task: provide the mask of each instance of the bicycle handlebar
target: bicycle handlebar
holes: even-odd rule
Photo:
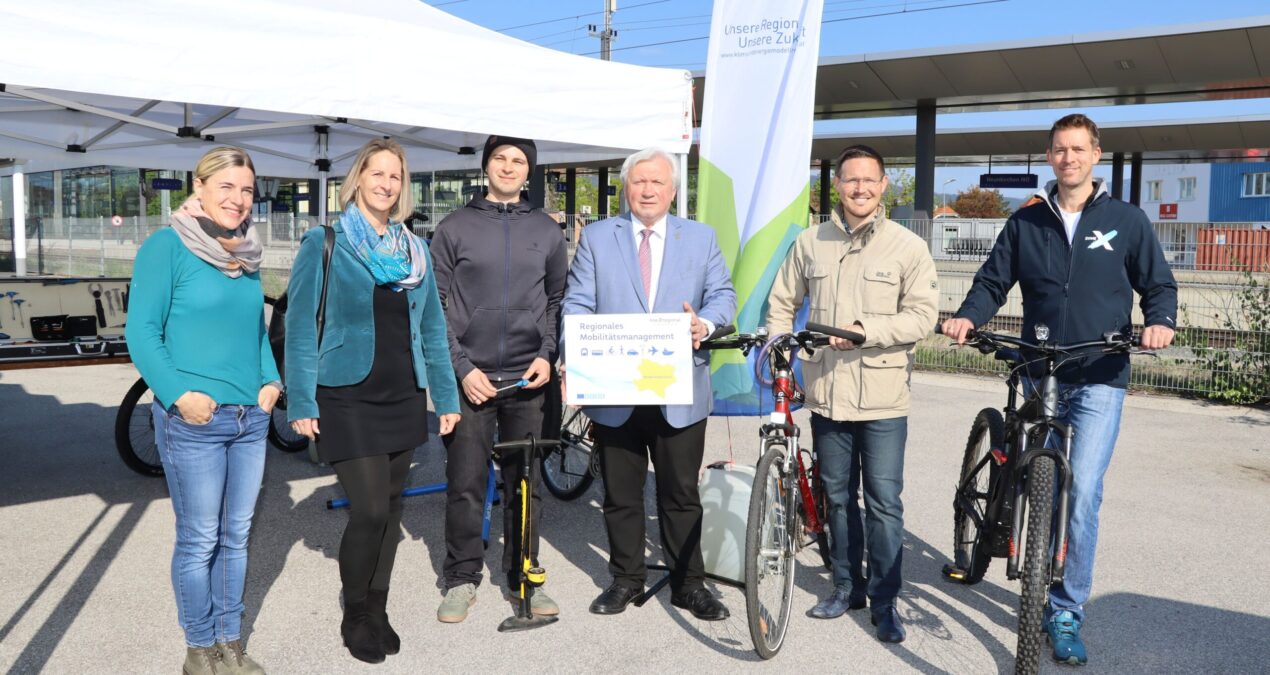
[[[1140,339],[1135,336],[1126,336],[1117,332],[1105,332],[1101,339],[1063,345],[1028,342],[1019,337],[975,329],[971,329],[966,335],[967,344],[977,348],[984,353],[1007,350],[1011,346],[1033,351],[1048,355],[1062,355],[1097,348],[1106,353],[1124,352],[1137,353],[1133,349],[1140,346]],[[934,330],[935,334],[942,335],[942,323],[937,323]]]
[[[736,333],[734,325],[729,324],[718,328],[700,343],[700,349],[742,349],[766,344],[770,338],[766,333]],[[851,341],[858,345],[865,341],[865,336],[855,332],[836,328],[826,325],[809,322],[804,330],[797,333],[789,334],[789,338],[804,347],[819,347],[827,345],[829,336],[838,337]]]
[[[857,345],[862,344],[865,340],[865,336],[855,332],[837,328],[822,324],[811,322],[806,323],[806,330],[817,332],[850,341]]]

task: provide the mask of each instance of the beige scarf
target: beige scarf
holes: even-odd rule
[[[202,207],[199,198],[191,195],[171,217],[171,225],[187,248],[196,256],[217,268],[231,278],[236,278],[245,273],[254,273],[259,269],[263,255],[263,248],[257,230],[252,226],[250,216],[239,226],[238,235],[231,238],[210,236],[199,223],[200,220],[212,221]]]

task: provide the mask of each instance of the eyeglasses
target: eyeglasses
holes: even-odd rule
[[[853,178],[839,179],[839,182],[847,186],[855,188],[856,187],[872,188],[878,186],[882,181],[882,179],[864,178],[855,177]]]

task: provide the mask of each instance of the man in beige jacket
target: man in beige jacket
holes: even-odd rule
[[[836,162],[835,186],[841,199],[830,221],[805,231],[796,240],[775,281],[769,299],[768,328],[774,334],[791,331],[794,315],[806,297],[810,301],[809,320],[851,330],[866,336],[860,345],[831,337],[831,348],[803,358],[803,373],[816,451],[827,500],[834,591],[811,610],[812,617],[834,618],[870,603],[879,641],[900,643],[906,635],[894,602],[901,587],[903,461],[910,395],[909,382],[916,342],[933,329],[937,319],[938,284],[934,265],[925,240],[885,217],[880,201],[888,186],[882,157],[870,147],[858,145],[845,148]],[[862,515],[857,499],[862,477],[865,507]],[[868,572],[862,566],[867,548]]]

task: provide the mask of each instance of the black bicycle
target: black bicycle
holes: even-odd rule
[[[581,408],[564,404],[561,400],[561,381],[559,375],[555,373],[548,384],[544,409],[543,439],[558,440],[559,444],[548,444],[540,453],[543,484],[552,495],[561,500],[568,501],[576,499],[586,492],[600,475],[599,454],[594,438],[592,422]]]
[[[1006,558],[1006,578],[1021,581],[1015,673],[1037,673],[1043,640],[1042,623],[1048,588],[1063,579],[1067,548],[1068,502],[1071,484],[1070,460],[1073,430],[1059,419],[1059,388],[1056,372],[1068,362],[1111,353],[1150,353],[1136,349],[1137,340],[1119,333],[1106,333],[1102,339],[1068,345],[1049,344],[1047,327],[1042,324],[1035,327],[1036,343],[987,331],[969,331],[966,344],[1009,364],[1007,404],[1002,412],[989,407],[978,412],[971,429],[954,500],[954,560],[942,570],[947,578],[971,585],[982,580],[993,557]]]

